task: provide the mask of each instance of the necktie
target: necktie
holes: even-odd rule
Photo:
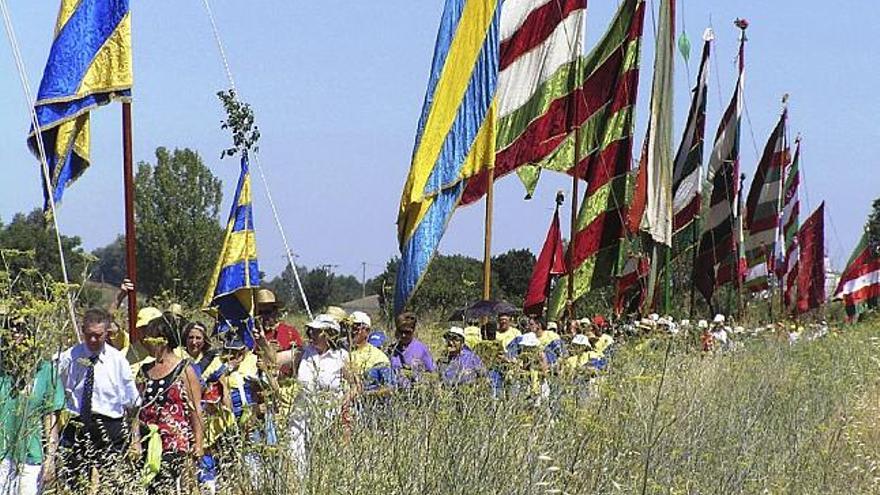
[[[87,368],[84,385],[83,384],[82,403],[80,409],[80,418],[86,421],[90,420],[92,415],[92,401],[95,373],[95,367],[98,357],[96,354],[88,358],[90,364]]]

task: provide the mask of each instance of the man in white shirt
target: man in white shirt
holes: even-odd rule
[[[310,343],[305,347],[297,372],[297,379],[302,387],[290,421],[290,448],[301,476],[305,474],[307,463],[307,441],[310,421],[332,419],[338,413],[344,398],[346,387],[345,377],[348,372],[349,360],[349,353],[340,347],[340,325],[332,316],[321,314],[306,325],[306,334]]]
[[[66,408],[71,417],[60,436],[60,451],[64,464],[63,478],[69,487],[76,491],[88,485],[92,467],[96,467],[101,475],[105,467],[121,465],[120,459],[127,449],[130,439],[130,430],[127,420],[128,413],[140,404],[140,397],[128,362],[121,352],[106,343],[111,317],[105,310],[91,309],[85,312],[80,329],[83,342],[61,353],[58,358],[59,375],[65,391]]]

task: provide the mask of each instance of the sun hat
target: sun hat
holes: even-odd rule
[[[386,342],[387,338],[385,333],[379,330],[370,333],[368,337],[367,342],[377,348],[381,348],[384,344]]]
[[[722,314],[716,314],[713,320],[713,323],[724,323],[726,320],[725,316]]]
[[[171,303],[168,308],[167,311],[175,316],[183,316],[183,308],[181,304],[177,303]]]
[[[589,339],[586,335],[582,334],[577,334],[579,335],[575,335],[571,342],[572,345],[577,346],[583,346],[592,347],[590,343]]]
[[[520,345],[524,347],[536,347],[540,345],[539,338],[533,333],[529,332],[521,335]]]
[[[445,338],[452,338],[459,339],[463,341],[466,336],[463,328],[455,326],[453,326],[446,331],[443,336]]]
[[[700,321],[699,319],[697,326],[702,329],[708,328],[708,324],[707,320],[703,319],[701,319]]]
[[[595,315],[593,318],[592,323],[599,327],[603,327],[607,325],[607,321],[604,316],[600,315]]]
[[[372,326],[371,325],[371,319],[366,313],[359,311],[355,311],[349,315],[348,319],[351,324],[363,324],[368,327]]]
[[[551,321],[547,323],[547,330],[558,330],[558,325],[555,321]]]
[[[157,308],[153,307],[144,307],[138,311],[137,316],[136,324],[136,328],[146,327],[152,320],[162,317],[162,311]]]
[[[255,301],[258,306],[271,306],[276,307],[280,305],[276,298],[275,294],[269,289],[261,288],[256,291],[255,296]]]
[[[325,314],[333,318],[338,322],[342,322],[348,318],[348,314],[341,308],[337,306],[329,306],[327,309]]]
[[[332,330],[336,332],[340,332],[340,326],[338,320],[327,314],[319,314],[311,321],[306,324],[306,328],[310,328],[320,330]]]

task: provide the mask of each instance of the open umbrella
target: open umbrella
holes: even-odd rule
[[[472,303],[462,309],[458,309],[449,316],[448,321],[466,321],[472,319],[479,319],[485,317],[496,316],[502,314],[511,314],[520,311],[517,307],[505,301],[481,300]]]

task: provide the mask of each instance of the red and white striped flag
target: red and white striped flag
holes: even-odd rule
[[[778,246],[778,251],[776,271],[783,287],[783,298],[785,307],[790,307],[794,304],[797,287],[796,283],[799,257],[798,252],[797,233],[799,229],[799,171],[800,137],[796,141],[796,147],[793,160],[786,168],[783,195],[783,207],[780,221],[782,242]]]
[[[739,161],[740,124],[742,107],[742,95],[744,83],[744,63],[745,21],[738,20],[737,25],[742,31],[739,48],[739,73],[735,91],[716,132],[715,143],[709,162],[708,180],[711,186],[709,209],[702,226],[702,232],[694,272],[694,284],[709,303],[716,288],[730,282],[739,282],[741,273],[740,267],[738,223]]]
[[[747,267],[745,275],[744,285],[750,292],[757,292],[768,289],[779,225],[783,171],[788,160],[788,152],[786,140],[786,123],[787,111],[783,111],[778,122],[770,136],[764,150],[749,191],[745,211],[745,254]]]
[[[866,229],[848,262],[842,274],[834,296],[835,299],[842,299],[846,308],[847,318],[851,321],[855,319],[868,308],[877,307],[880,296],[880,246],[872,245]]]
[[[506,0],[502,5],[500,29],[501,37],[498,85],[496,95],[499,119],[496,140],[496,157],[494,175],[496,179],[515,171],[524,166],[541,165],[547,160],[553,161],[575,126],[573,121],[574,105],[584,96],[579,90],[585,80],[581,68],[583,45],[583,30],[587,0]],[[469,180],[462,196],[462,205],[474,203],[487,193],[488,172],[484,171]]]

